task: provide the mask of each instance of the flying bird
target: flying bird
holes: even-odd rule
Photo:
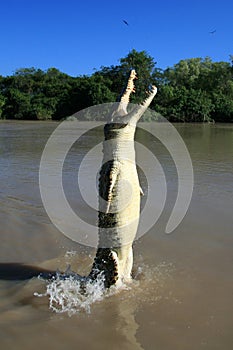
[[[212,30],[214,31],[211,31],[208,33],[212,34],[216,33],[216,30]]]
[[[128,26],[129,26],[128,22],[125,20],[123,20],[124,23]]]

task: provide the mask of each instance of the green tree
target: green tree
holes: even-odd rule
[[[195,86],[200,74],[202,58],[193,58],[192,59],[182,60],[171,68],[166,69],[164,72],[164,77],[169,81],[172,86],[190,88]]]
[[[221,122],[233,122],[233,56],[230,56],[230,62],[214,62],[208,57],[204,58],[193,58],[182,60],[173,66],[164,70],[157,68],[153,58],[145,51],[138,52],[134,48],[124,57],[119,60],[119,64],[115,66],[105,67],[95,71],[91,76],[85,76],[71,77],[55,68],[51,68],[46,71],[33,68],[23,68],[16,70],[12,76],[6,77],[0,77],[0,118],[33,119],[42,120],[55,119],[60,120],[90,106],[107,102],[114,102],[121,94],[129,73],[131,69],[135,69],[139,79],[135,81],[136,89],[136,94],[132,96],[131,101],[137,103],[142,102],[145,98],[147,89],[154,83],[158,88],[158,92],[150,107],[155,110],[158,114],[150,113],[145,114],[143,119],[149,121],[162,115],[171,121],[202,122],[214,120]],[[84,114],[83,118],[91,120],[102,117]]]
[[[228,96],[222,92],[217,92],[213,93],[213,98],[215,102],[214,109],[212,116],[212,120],[213,119],[217,122],[233,122],[233,94],[230,96],[232,97]]]
[[[27,94],[13,87],[12,87],[8,89],[8,90],[5,97],[7,102],[4,107],[2,115],[3,115],[4,120],[5,118],[10,119],[31,119],[30,116],[30,107],[31,109],[30,100],[30,96]]]
[[[25,119],[34,119],[45,120],[53,118],[59,113],[58,109],[60,101],[65,98],[69,99],[69,94],[72,78],[56,69],[52,68],[45,72],[39,69],[31,68],[23,68],[18,70],[17,70],[13,76],[5,78],[3,85],[2,90],[6,99],[3,115],[8,118]]]
[[[5,104],[6,99],[5,98],[1,93],[0,95],[0,120],[2,118],[3,108]]]
[[[114,101],[114,94],[110,89],[110,81],[108,81],[102,76],[96,76],[94,75],[90,77],[89,81],[89,85],[87,93],[91,101],[91,104],[94,105],[110,102]]]
[[[161,93],[159,97],[159,109],[164,112],[167,117],[171,120],[198,121],[212,121],[212,119],[220,121],[233,121],[232,105],[233,95],[232,68],[228,62],[214,62],[208,57],[204,59],[197,58],[182,60],[171,68],[164,70],[164,84],[161,88]]]

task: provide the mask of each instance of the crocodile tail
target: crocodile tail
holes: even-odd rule
[[[89,276],[91,279],[95,280],[100,273],[103,274],[104,278],[104,282],[105,288],[109,288],[113,285],[115,285],[117,281],[119,276],[118,269],[118,260],[117,253],[115,252],[110,248],[98,248],[92,269]]]

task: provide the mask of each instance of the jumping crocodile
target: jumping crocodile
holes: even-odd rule
[[[131,93],[135,91],[134,79],[137,79],[135,70],[131,70],[129,78],[126,87],[121,96],[116,108],[112,111],[104,128],[103,157],[99,180],[99,201],[98,224],[98,231],[99,241],[95,259],[90,273],[88,277],[94,280],[101,272],[104,276],[105,287],[108,288],[113,285],[120,285],[124,282],[130,281],[133,263],[133,253],[132,246],[138,227],[140,212],[140,195],[142,192],[139,182],[135,159],[134,137],[137,123],[150,104],[157,92],[157,88],[153,85],[144,102],[140,105],[134,106],[132,110],[128,112],[127,109]]]
[[[102,166],[100,170],[99,183],[98,240],[98,245],[95,258],[89,275],[84,277],[77,274],[68,269],[65,273],[58,273],[58,277],[64,279],[72,277],[80,281],[84,292],[87,281],[95,281],[99,276],[103,277],[105,287],[108,288],[114,285],[119,286],[123,283],[131,280],[131,276],[133,263],[133,251],[132,247],[137,231],[140,213],[140,195],[142,192],[139,182],[135,159],[134,137],[137,123],[150,104],[157,92],[157,88],[153,85],[147,97],[143,103],[139,105],[135,105],[128,113],[127,109],[131,93],[135,91],[134,79],[137,79],[135,70],[131,70],[127,84],[120,98],[118,103],[114,104],[112,110],[109,114],[108,120],[104,127],[103,157]],[[57,273],[42,273],[41,277],[49,279],[56,277]]]

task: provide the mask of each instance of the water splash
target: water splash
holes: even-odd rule
[[[104,276],[100,273],[94,282],[87,279],[85,282],[85,291],[84,289],[83,280],[80,280],[76,277],[71,275],[65,278],[58,274],[53,280],[47,281],[46,292],[42,294],[34,293],[35,296],[40,297],[49,297],[49,308],[53,311],[57,313],[68,313],[69,317],[83,310],[88,313],[90,313],[91,307],[92,304],[103,299],[105,297],[106,291],[104,284]]]
[[[134,277],[131,283],[122,283],[119,287],[113,286],[108,289],[105,288],[104,283],[104,276],[100,272],[95,281],[87,278],[83,278],[71,271],[69,266],[65,273],[57,272],[55,276],[51,279],[46,281],[46,292],[41,294],[39,293],[34,293],[34,296],[41,297],[47,297],[49,300],[49,308],[56,313],[66,313],[70,316],[77,314],[83,311],[87,313],[91,313],[91,308],[95,302],[104,300],[105,298],[113,296],[124,290],[131,291],[129,294],[120,296],[129,300],[133,298],[135,303],[140,303],[143,301],[157,302],[163,299],[167,299],[173,297],[164,288],[164,286],[169,280],[174,267],[171,263],[162,262],[152,268],[139,259],[135,266]]]

